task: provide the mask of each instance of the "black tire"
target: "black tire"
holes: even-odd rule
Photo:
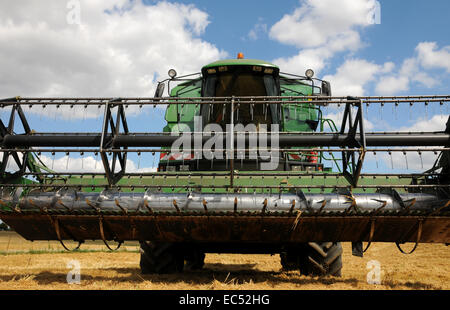
[[[318,276],[325,276],[329,275],[338,277],[341,276],[342,262],[342,248],[341,243],[337,242],[337,243],[330,242],[318,243],[311,242],[297,246],[297,247],[288,249],[280,254],[282,268],[286,271],[293,270],[300,270],[301,275]]]
[[[201,251],[196,249],[190,251],[185,254],[185,261],[184,270],[189,271],[193,271],[202,269],[204,265],[205,254]]]
[[[140,251],[141,255],[140,260],[140,266],[142,274],[161,274],[178,273],[183,271],[184,260],[183,255],[180,249],[176,244],[170,243],[162,243],[146,241],[140,243]]]
[[[300,273],[304,275],[317,276],[327,276],[329,275],[337,277],[341,277],[342,263],[342,254],[343,250],[340,242],[327,242],[321,243],[309,242],[306,246],[306,250],[300,260]]]

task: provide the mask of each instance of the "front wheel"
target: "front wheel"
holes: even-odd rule
[[[307,245],[306,250],[300,261],[300,272],[305,275],[320,276],[325,276],[329,275],[339,277],[341,276],[342,264],[342,256],[343,250],[340,242],[327,242],[321,243],[309,242]]]
[[[140,243],[140,251],[141,255],[140,260],[140,266],[142,274],[160,274],[177,273],[183,271],[184,260],[183,255],[179,248],[176,244],[163,242],[154,242],[146,241]]]
[[[340,242],[325,242],[321,243],[309,242],[283,252],[280,255],[282,266],[284,270],[300,270],[301,275],[318,276],[325,276],[329,275],[338,277],[341,276],[342,262],[342,246]]]

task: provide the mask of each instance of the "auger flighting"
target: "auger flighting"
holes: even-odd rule
[[[1,176],[0,218],[27,240],[74,240],[81,243],[86,240],[117,241],[139,240],[141,245],[141,268],[143,273],[167,273],[203,267],[204,253],[280,253],[283,267],[314,275],[340,275],[342,266],[340,241],[352,241],[355,255],[363,255],[362,242],[415,242],[450,243],[450,152],[450,122],[439,131],[421,132],[367,132],[365,123],[371,114],[377,115],[392,104],[392,119],[398,121],[402,116],[396,109],[415,108],[422,104],[427,111],[446,111],[450,96],[352,97],[332,96],[330,83],[316,78],[311,69],[303,76],[280,73],[277,66],[263,61],[239,58],[214,62],[203,67],[200,73],[178,77],[174,69],[170,71],[168,79],[159,83],[155,96],[146,98],[9,98],[0,101],[2,112],[0,144],[2,153]],[[79,132],[48,132],[34,130],[28,117],[38,109],[80,108],[83,122],[89,117],[88,108],[101,112],[101,131],[88,132],[82,127]],[[145,111],[157,115],[165,107],[165,126],[162,132],[143,132],[129,119]],[[325,114],[324,109],[343,116],[338,124]],[[177,84],[163,97],[164,85]],[[431,164],[426,154],[436,154],[436,160]],[[376,173],[363,171],[370,164]],[[67,171],[57,171],[55,161]],[[130,158],[135,158],[136,164],[130,168]],[[423,172],[401,172],[418,168]],[[133,107],[141,112],[128,113]],[[143,168],[157,166],[157,171]]]

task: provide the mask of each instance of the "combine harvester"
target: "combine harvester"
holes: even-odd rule
[[[279,253],[284,269],[297,269],[304,275],[340,275],[342,266],[342,242],[352,242],[353,255],[363,256],[363,243],[394,241],[402,252],[401,244],[409,242],[420,243],[450,243],[450,156],[450,121],[440,132],[366,132],[364,124],[367,115],[385,107],[416,109],[420,106],[447,109],[450,96],[362,97],[332,97],[330,83],[314,78],[312,69],[303,76],[280,73],[278,67],[267,62],[240,58],[208,63],[198,74],[179,77],[173,69],[169,71],[170,78],[159,83],[154,98],[13,98],[1,100],[2,115],[0,144],[2,153],[1,172],[0,219],[27,240],[59,240],[66,249],[65,241],[103,240],[110,250],[109,242],[139,241],[141,245],[141,269],[143,273],[169,273],[203,268],[205,253]],[[46,111],[75,111],[75,108],[102,111],[101,131],[49,132],[33,131],[25,114],[35,117]],[[407,164],[413,153],[422,160],[427,153],[436,154],[436,162],[418,173],[388,173],[364,173],[363,163],[375,165],[367,157],[391,158],[397,154],[404,156]],[[99,156],[104,172],[54,171],[44,164],[44,154],[53,155]],[[127,121],[139,111],[161,111],[164,107],[166,124],[162,133],[135,132],[136,122]],[[154,172],[127,171],[127,160],[140,157],[155,155],[161,157]],[[337,127],[324,113],[325,108],[343,116]],[[164,87],[176,82],[168,97],[163,97]],[[151,114],[147,121],[154,122]]]

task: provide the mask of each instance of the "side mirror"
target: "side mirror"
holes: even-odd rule
[[[165,84],[161,82],[159,82],[156,89],[154,97],[157,98],[161,98],[163,95],[165,87]]]
[[[327,96],[332,96],[331,87],[330,82],[326,81],[322,81],[321,89],[322,95]]]

